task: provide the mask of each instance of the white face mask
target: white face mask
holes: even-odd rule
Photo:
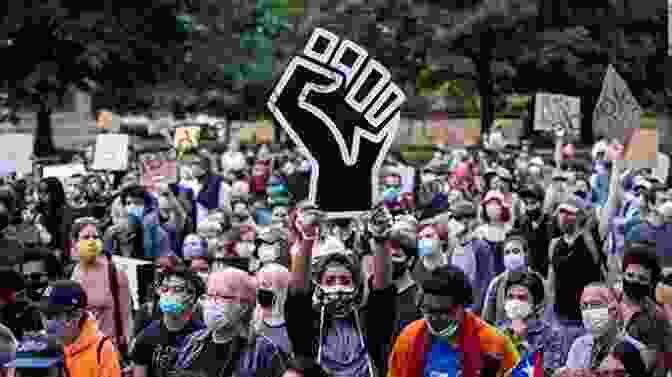
[[[532,311],[532,305],[528,302],[515,299],[511,299],[506,301],[504,308],[507,316],[511,320],[520,320],[525,319],[531,315]]]
[[[504,265],[507,271],[517,271],[523,269],[526,265],[525,260],[525,256],[521,253],[513,254],[515,253],[511,253],[504,256]]]
[[[255,247],[254,243],[252,242],[239,242],[236,246],[235,248],[237,253],[239,257],[247,258],[251,256],[254,251]]]
[[[582,311],[582,317],[584,326],[589,332],[595,336],[598,336],[604,334],[604,332],[608,330],[610,322],[609,314],[609,310],[606,306],[602,308],[588,309]]]

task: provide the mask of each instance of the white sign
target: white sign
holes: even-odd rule
[[[580,132],[581,122],[581,113],[580,98],[568,96],[560,94],[538,93],[535,99],[535,115],[534,130],[555,131],[561,128],[566,130],[568,134],[572,134],[576,135]]]
[[[134,310],[140,310],[140,301],[138,287],[138,282],[137,267],[141,265],[149,264],[152,262],[115,255],[112,258],[115,265],[120,271],[124,271],[128,278],[130,294]]]
[[[32,159],[33,152],[34,136],[30,134],[16,134],[4,134],[0,135],[0,161],[13,161],[16,163],[13,167],[18,176],[22,176],[33,172]]]
[[[128,169],[129,135],[121,134],[102,134],[97,136],[93,166],[92,165],[92,170],[123,171]]]

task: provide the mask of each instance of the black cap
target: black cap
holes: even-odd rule
[[[37,306],[39,310],[46,314],[55,314],[80,309],[86,308],[88,302],[86,293],[83,288],[78,282],[71,280],[59,280],[50,285],[45,294],[45,298]]]

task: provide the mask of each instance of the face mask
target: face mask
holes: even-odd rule
[[[582,318],[584,326],[592,335],[598,336],[604,334],[609,328],[610,322],[609,313],[609,309],[606,307],[602,308],[598,308],[585,310],[582,311]]]
[[[425,257],[433,255],[435,251],[435,249],[437,245],[437,241],[433,239],[419,239],[417,242],[418,255],[421,257]]]
[[[449,320],[446,326],[442,329],[438,328],[433,322],[432,317],[428,315],[425,315],[424,318],[427,324],[429,332],[433,335],[441,338],[448,339],[453,338],[456,334],[459,328],[459,322],[454,319]]]
[[[283,185],[271,185],[268,190],[268,194],[270,197],[286,195],[288,192],[287,187]]]
[[[160,297],[159,304],[160,308],[163,313],[177,315],[181,315],[187,310],[187,306],[184,301],[183,297],[175,295],[164,295]]]
[[[103,245],[101,240],[79,240],[79,253],[80,257],[87,258],[93,258],[97,257],[102,254]]]
[[[532,312],[532,308],[531,303],[519,300],[513,299],[506,301],[504,307],[507,317],[512,320],[521,320],[525,319],[530,316]]]
[[[502,208],[498,205],[493,204],[491,205],[487,205],[486,208],[486,212],[488,216],[491,221],[496,221],[500,219],[501,218]]]
[[[391,203],[398,202],[400,194],[400,189],[395,187],[392,187],[385,189],[383,193],[383,200],[386,202]]]
[[[272,307],[274,303],[275,299],[275,294],[273,291],[266,289],[259,289],[257,292],[257,301],[261,307],[268,309]]]
[[[47,335],[57,339],[61,339],[65,338],[66,332],[66,321],[62,320],[47,320],[46,329]]]
[[[524,269],[526,266],[525,256],[521,253],[511,253],[504,256],[504,263],[506,270],[511,271],[518,271]]]
[[[578,197],[585,200],[587,198],[588,194],[586,191],[578,190],[580,191],[575,191],[574,194]]]
[[[337,318],[344,317],[350,314],[355,307],[355,300],[356,292],[353,286],[339,286],[323,287],[318,285],[313,294],[313,308],[319,312],[323,309],[332,316]]]
[[[134,217],[138,219],[143,219],[144,215],[144,206],[130,205],[127,207],[127,211],[128,215]]]
[[[278,258],[277,251],[276,247],[272,245],[264,245],[259,248],[257,252],[259,260],[263,263],[269,263],[274,261]]]
[[[226,303],[206,303],[203,307],[203,311],[204,321],[209,330],[215,330],[228,327],[240,321],[248,307],[247,305],[235,302],[230,302]]]
[[[625,279],[623,279],[623,290],[626,295],[631,299],[636,301],[640,301],[646,297],[651,296],[652,292],[651,286],[647,284],[642,284],[638,282]]]
[[[241,242],[236,245],[236,251],[239,257],[247,258],[251,256],[254,252],[255,251],[255,247],[254,243],[250,242]]]

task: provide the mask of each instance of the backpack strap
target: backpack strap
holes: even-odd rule
[[[110,341],[111,341],[111,337],[109,336],[105,336],[98,342],[97,347],[97,361],[99,366],[101,364],[101,360],[102,348],[105,342],[109,340]]]

